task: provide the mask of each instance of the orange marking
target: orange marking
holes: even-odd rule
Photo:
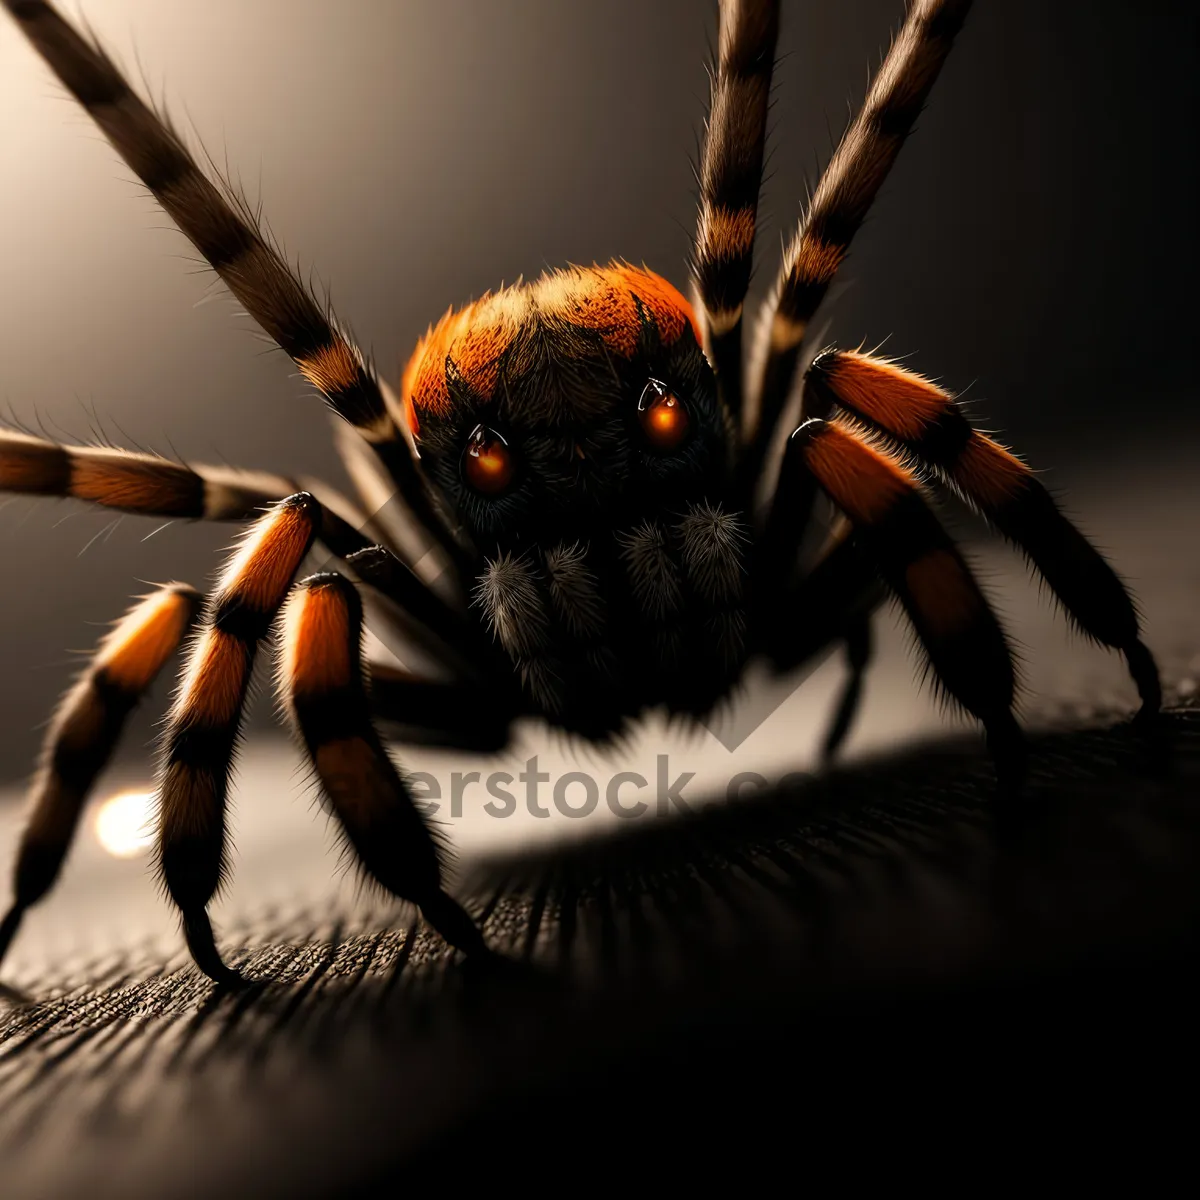
[[[823,425],[803,451],[805,462],[821,486],[833,501],[854,523],[869,526],[880,521],[895,504],[917,489],[914,476],[892,457],[860,440],[849,428],[836,421]]]
[[[313,755],[314,764],[335,810],[348,827],[361,829],[395,802],[400,793],[399,780],[390,764],[381,760],[374,748],[362,737],[353,736],[336,739],[318,746]]]
[[[150,512],[171,511],[177,507],[182,499],[187,499],[192,489],[183,471],[175,465],[152,457],[114,452],[89,450],[84,453],[72,456],[70,491],[77,498],[113,507]]]
[[[171,589],[157,592],[132,609],[104,641],[95,661],[95,669],[104,673],[113,684],[130,693],[141,693],[148,687],[178,645],[198,608],[199,598],[195,592]]]
[[[846,254],[846,247],[826,242],[806,231],[800,237],[794,248],[792,261],[787,274],[788,287],[802,287],[812,283],[827,284],[833,280]]]
[[[218,604],[232,597],[260,613],[274,613],[283,602],[298,567],[311,546],[315,533],[314,516],[306,506],[279,504],[251,528],[243,545],[227,569],[217,599]]]
[[[713,261],[727,261],[744,256],[752,250],[755,235],[756,215],[754,206],[733,210],[722,206],[706,204],[702,212],[698,240],[703,258]]]
[[[664,344],[671,345],[680,338],[689,326],[698,344],[702,344],[701,326],[690,302],[666,279],[647,269],[614,265],[599,272],[602,276],[611,273],[652,312]]]
[[[533,284],[516,286],[488,296],[461,309],[448,311],[421,339],[404,369],[399,398],[410,430],[417,435],[422,414],[444,416],[450,412],[451,398],[446,377],[448,360],[479,397],[489,401],[496,386],[500,361],[526,322],[541,318],[559,319],[599,333],[609,350],[627,357],[635,351],[641,329],[635,297],[652,316],[666,345],[674,342],[690,327],[699,344],[702,333],[692,306],[677,289],[652,271],[616,262],[606,267],[576,268],[548,273]]]
[[[839,403],[903,440],[914,440],[954,402],[949,395],[919,374],[858,352],[839,352],[825,365],[826,378]]]
[[[952,639],[973,625],[986,604],[964,563],[955,554],[943,549],[929,551],[906,567],[905,582],[918,623],[924,632],[938,639]]]
[[[514,287],[493,295],[489,294],[457,311],[449,310],[423,337],[406,365],[401,384],[401,402],[411,431],[416,435],[422,411],[442,417],[449,412],[451,400],[446,376],[448,359],[476,394],[489,400],[496,385],[500,360],[518,331],[520,318],[529,310],[526,289]]]
[[[310,358],[297,360],[297,364],[303,376],[326,396],[335,395],[354,386],[358,379],[361,363],[357,355],[344,339],[336,336],[334,341],[315,352]]]
[[[206,630],[192,652],[180,694],[172,716],[172,723],[177,725],[196,723],[212,728],[227,726],[236,721],[248,679],[250,662],[246,647],[237,639],[214,629]]]
[[[950,476],[967,497],[975,502],[986,512],[1000,509],[1025,487],[1032,476],[1030,469],[1015,456],[985,435],[974,433],[953,468]]]
[[[303,589],[288,617],[285,646],[286,673],[293,694],[303,696],[320,695],[348,685],[359,677],[358,647],[351,644],[351,621],[346,600],[337,586],[317,584]]]

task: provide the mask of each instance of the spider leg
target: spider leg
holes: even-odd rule
[[[390,893],[417,905],[428,923],[451,945],[470,954],[489,954],[485,941],[469,915],[442,889],[443,851],[431,833],[389,757],[372,722],[363,678],[361,601],[352,583],[336,573],[313,576],[301,583],[285,611],[278,675],[281,697],[317,773],[323,795],[364,871]]]
[[[509,744],[511,723],[520,712],[519,705],[470,681],[432,681],[386,664],[370,662],[365,666],[369,677],[368,698],[371,713],[378,722],[394,729],[399,740],[457,748],[477,753],[497,753]]]
[[[219,983],[234,983],[238,977],[220,960],[206,910],[225,873],[225,803],[231,767],[257,647],[267,633],[315,536],[320,506],[305,492],[282,501],[251,527],[208,603],[167,723],[159,782],[159,866],[166,891],[181,911],[187,944],[199,968]]]
[[[495,659],[493,648],[461,611],[451,607],[424,583],[408,565],[383,546],[371,546],[346,557],[346,563],[363,583],[376,590],[394,606],[393,616],[401,623],[415,621],[456,655],[456,662],[465,673],[478,674]]]
[[[212,466],[187,465],[155,455],[108,447],[70,445],[9,430],[0,430],[0,491],[46,496],[68,497],[131,513],[194,520],[244,522],[257,518],[265,508],[301,490],[295,481],[267,473]],[[356,526],[367,521],[336,491],[317,484],[322,496],[319,537],[333,553],[344,556],[370,544]]]
[[[707,354],[717,377],[721,398],[736,428],[740,426],[742,411],[742,310],[751,275],[758,202],[762,178],[765,133],[779,20],[778,0],[721,0],[716,68],[711,70],[710,105],[699,169],[700,205],[693,254],[693,273]]]
[[[847,632],[844,641],[847,663],[850,673],[836,707],[833,718],[822,742],[822,758],[825,763],[832,761],[848,735],[861,702],[863,684],[873,651],[870,616],[865,614],[854,621]]]
[[[227,185],[219,186],[203,172],[169,123],[140,99],[102,49],[86,40],[48,3],[38,0],[4,0],[4,4],[40,55],[98,125],[111,144],[262,329],[294,360],[303,376],[322,393],[332,409],[352,425],[370,444],[396,481],[403,498],[419,522],[435,536],[460,570],[466,564],[465,552],[434,504],[412,447],[369,363],[334,318],[292,271],[260,227],[247,202]]]
[[[1025,760],[1024,740],[1011,710],[1016,686],[1012,657],[1004,632],[954,543],[923,498],[916,478],[893,458],[863,442],[848,426],[813,418],[802,424],[792,437],[784,469],[807,469],[832,501],[852,521],[856,534],[887,585],[901,602],[925,652],[935,678],[946,693],[982,722],[1002,785],[1009,790],[1019,783]]]
[[[31,805],[13,869],[13,904],[0,925],[0,962],[27,911],[52,889],[72,842],[82,808],[95,781],[111,757],[128,716],[178,646],[199,610],[201,596],[187,585],[171,584],[140,600],[102,641],[84,674],[64,696],[44,742],[41,764],[31,788]]]
[[[1027,556],[1084,634],[1123,653],[1142,700],[1142,718],[1150,717],[1161,708],[1161,686],[1154,658],[1141,640],[1138,615],[1130,595],[1110,565],[1064,515],[1031,469],[992,439],[974,429],[952,396],[919,374],[865,354],[830,350],[817,355],[804,381],[810,410],[823,415],[836,406],[887,435],[932,468]]]
[[[797,233],[786,250],[772,299],[765,306],[761,331],[766,344],[751,395],[753,404],[748,425],[749,442],[743,461],[743,485],[752,490],[791,391],[800,349],[807,329],[926,100],[970,7],[970,0],[913,0],[906,18],[873,81],[863,105],[847,129],[816,187]]]

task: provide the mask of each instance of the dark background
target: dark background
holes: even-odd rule
[[[82,9],[101,36],[201,138],[219,162],[227,155],[290,252],[331,284],[338,309],[391,377],[426,324],[450,305],[547,266],[627,256],[684,283],[693,211],[691,167],[707,92],[704,64],[715,29],[715,7],[682,0],[581,3],[322,3],[161,0],[91,0]],[[838,340],[878,342],[982,402],[979,414],[1046,465],[1103,471],[1106,489],[1191,435],[1195,267],[1197,22],[1193,3],[981,0],[851,259],[829,317]],[[279,353],[264,353],[162,218],[7,22],[0,26],[0,253],[5,283],[0,338],[0,396],[18,417],[85,439],[98,427],[116,442],[294,472],[333,469],[324,415]],[[32,766],[40,724],[71,671],[67,649],[87,648],[142,580],[205,580],[231,530],[175,525],[144,542],[157,523],[129,517],[94,544],[111,517],[76,505],[18,498],[0,510],[0,548],[8,579],[0,604],[0,777],[18,778]],[[764,290],[803,193],[826,157],[903,7],[897,0],[786,4],[756,289]],[[125,754],[145,755],[152,713],[134,731]]]

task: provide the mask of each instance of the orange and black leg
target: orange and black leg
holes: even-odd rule
[[[96,779],[109,760],[129,714],[177,648],[200,609],[200,594],[183,584],[172,584],[142,599],[102,642],[84,674],[64,697],[46,736],[40,767],[31,788],[31,805],[14,864],[12,905],[0,925],[0,961],[18,929],[25,911],[48,893],[56,881],[75,834],[82,808]]]
[[[0,491],[29,495],[70,498],[128,513],[172,519],[248,523],[267,507],[302,489],[293,481],[263,472],[184,464],[156,455],[109,447],[65,444],[12,429],[0,429]],[[322,503],[318,537],[337,556],[349,555],[370,545],[357,526],[367,520],[330,488],[327,497],[346,513],[342,516],[328,503]]]
[[[360,434],[393,478],[407,507],[462,570],[465,552],[436,506],[394,409],[370,364],[328,308],[311,293],[261,227],[251,206],[230,185],[205,173],[173,127],[135,92],[110,58],[44,0],[3,0],[3,5],[56,76],[90,116],[112,146],[259,326],[293,359],[302,375],[323,395],[330,407]]]
[[[250,528],[207,605],[166,727],[159,781],[159,867],[166,891],[180,910],[188,946],[198,966],[216,982],[233,983],[239,978],[219,958],[206,908],[225,874],[225,819],[226,795],[247,692],[258,645],[265,637],[313,541],[320,509],[310,495],[301,493],[282,501]]]
[[[423,818],[384,747],[371,720],[372,701],[364,684],[361,601],[352,583],[336,573],[311,576],[300,585],[286,608],[278,674],[282,701],[313,764],[324,797],[364,873],[391,894],[416,905],[429,925],[454,947],[474,956],[489,953],[478,927],[443,887],[443,850]],[[393,717],[425,726],[434,715],[417,707],[429,694],[393,688],[389,710]],[[406,697],[412,707],[403,712]]]
[[[828,350],[817,356],[805,378],[807,411],[826,415],[838,407],[886,435],[936,472],[1030,559],[1070,617],[1087,636],[1124,654],[1143,703],[1139,716],[1145,719],[1159,712],[1162,696],[1158,672],[1152,654],[1142,641],[1137,611],[1130,595],[1110,565],[1064,515],[1031,469],[1012,453],[972,427],[952,395],[919,374],[863,353]]]
[[[920,641],[937,685],[982,722],[1002,786],[1011,791],[1020,785],[1026,758],[1024,740],[1012,712],[1016,684],[1013,659],[1005,634],[961,554],[925,500],[916,477],[892,457],[871,446],[842,424],[812,418],[794,432],[782,470],[808,473],[854,526],[854,546],[859,546],[892,593],[899,599]]]
[[[723,402],[736,428],[740,428],[742,412],[743,307],[751,276],[771,82],[779,22],[779,0],[721,0],[717,57],[711,72],[710,104],[698,174],[700,205],[693,254],[693,274],[706,351],[714,369]]]
[[[907,16],[872,82],[865,101],[844,134],[813,193],[796,235],[787,247],[772,299],[764,309],[755,385],[751,390],[743,475],[747,487],[753,488],[791,391],[805,335],[927,99],[970,9],[970,0],[911,0]]]

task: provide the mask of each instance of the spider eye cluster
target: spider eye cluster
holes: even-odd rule
[[[503,434],[481,422],[475,426],[467,438],[461,456],[461,475],[473,492],[485,497],[496,498],[509,491],[518,479],[517,454]],[[686,403],[669,385],[655,378],[649,378],[641,393],[636,408],[637,422],[648,446],[659,454],[670,454],[683,446],[691,432],[692,420]]]
[[[668,452],[675,450],[683,443],[689,433],[691,421],[685,404],[665,383],[653,378],[648,381],[639,399],[638,408],[639,423],[649,443],[657,450]]]
[[[463,453],[462,466],[465,479],[474,490],[484,495],[495,496],[505,492],[511,485],[516,475],[516,465],[515,458],[505,438],[494,430],[481,424],[476,426],[469,436]]]

